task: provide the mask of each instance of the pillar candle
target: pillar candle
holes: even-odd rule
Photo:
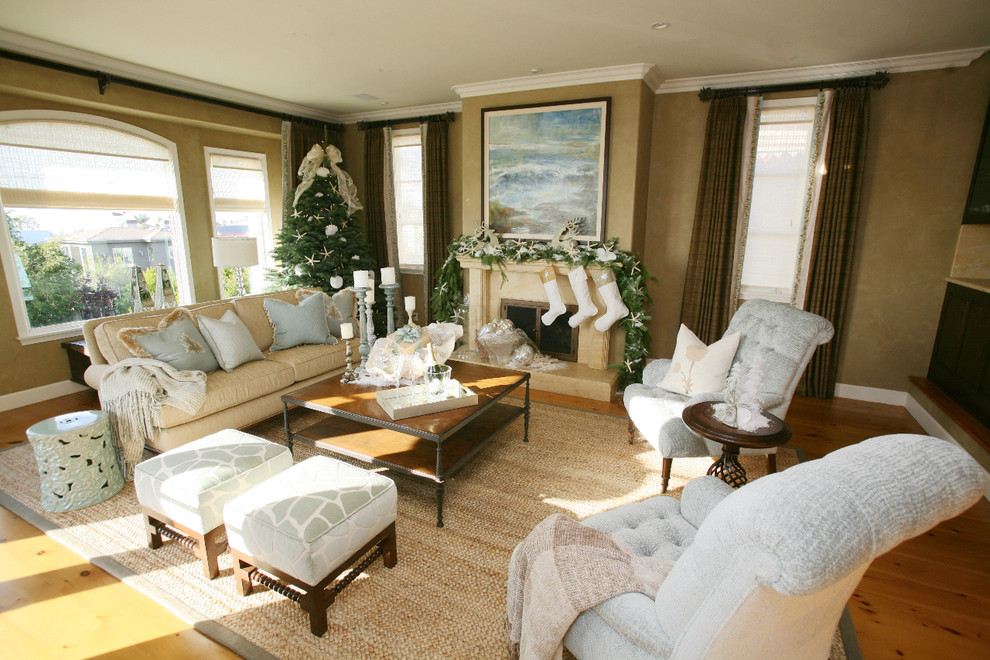
[[[386,267],[381,269],[381,285],[390,285],[395,284],[396,280],[395,267]]]
[[[366,300],[369,302],[374,303],[375,301],[375,289],[373,285],[366,294]]]
[[[414,296],[406,296],[404,300],[405,302],[405,309],[407,313],[411,314],[415,309],[416,305],[416,301]]]
[[[361,270],[359,271],[354,271],[354,286],[357,288],[369,288],[369,282],[368,271]]]
[[[345,340],[353,339],[354,335],[353,328],[353,323],[341,323],[340,328],[341,338]]]

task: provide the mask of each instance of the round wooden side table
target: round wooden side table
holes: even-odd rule
[[[761,410],[762,415],[770,420],[770,425],[752,432],[728,426],[714,417],[714,402],[701,402],[685,408],[682,413],[682,419],[688,428],[704,437],[722,443],[723,449],[721,457],[714,462],[706,474],[715,476],[737,488],[747,483],[746,472],[739,462],[738,458],[741,447],[764,449],[775,447],[785,443],[791,438],[791,431],[785,422],[770,413]]]
[[[61,512],[83,508],[107,499],[122,489],[124,481],[108,428],[107,412],[101,411],[81,411],[43,420],[27,429],[27,436],[34,450],[41,478],[41,505],[45,510]]]

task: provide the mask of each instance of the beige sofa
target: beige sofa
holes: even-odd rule
[[[272,297],[297,304],[297,289],[289,290],[184,306],[195,314],[218,318],[232,308],[246,325],[267,360],[245,363],[229,373],[221,369],[207,374],[207,400],[196,413],[189,414],[166,404],[161,410],[158,436],[149,444],[156,450],[165,451],[225,428],[242,428],[283,411],[281,396],[341,372],[344,366],[344,342],[331,345],[304,345],[272,353],[268,350],[273,343],[274,332],[263,305],[263,298]],[[153,327],[173,310],[166,309],[128,314],[87,321],[82,328],[92,361],[84,376],[89,385],[98,390],[101,376],[112,364],[134,356],[117,335],[124,328]]]

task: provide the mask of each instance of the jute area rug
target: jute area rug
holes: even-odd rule
[[[398,565],[389,571],[378,561],[342,592],[328,611],[329,631],[322,639],[310,634],[307,618],[296,604],[259,586],[247,599],[238,595],[228,552],[220,556],[221,577],[205,581],[200,564],[189,551],[171,542],[155,552],[148,548],[132,483],[106,502],[73,512],[51,513],[40,509],[37,465],[27,442],[0,453],[0,503],[106,570],[160,602],[216,640],[248,658],[507,658],[504,618],[507,569],[512,550],[540,520],[558,511],[579,520],[592,514],[660,494],[661,459],[645,441],[626,442],[626,419],[543,404],[532,404],[529,443],[523,443],[523,420],[516,420],[446,484],[443,529],[436,528],[435,486],[430,482],[392,473],[398,489]],[[684,483],[708,470],[710,459],[674,460],[668,496],[679,497]],[[280,418],[254,426],[253,433],[281,443],[284,438]],[[743,462],[751,479],[765,474],[765,459],[744,457]],[[780,470],[798,462],[797,452],[785,447],[777,458]],[[318,413],[296,410],[295,428],[317,419]],[[311,456],[315,449],[296,443],[295,460]],[[837,634],[832,657],[846,657]]]

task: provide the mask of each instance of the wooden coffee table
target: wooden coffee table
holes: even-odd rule
[[[704,437],[722,443],[723,449],[721,457],[712,464],[706,474],[717,477],[737,488],[747,483],[746,472],[739,462],[738,458],[741,447],[765,449],[785,444],[791,438],[791,431],[785,422],[768,412],[760,411],[764,416],[770,419],[770,425],[752,432],[742,430],[726,425],[714,417],[714,402],[701,402],[685,408],[682,413],[682,419],[688,428]]]
[[[443,498],[445,481],[506,426],[520,416],[524,416],[524,442],[528,442],[530,406],[529,385],[530,375],[525,372],[451,360],[452,377],[478,394],[478,405],[394,421],[375,400],[378,387],[341,382],[338,376],[282,396],[287,446],[291,449],[295,440],[310,442],[322,449],[435,482],[437,498],[437,527],[443,527]],[[289,416],[290,405],[326,413],[327,417],[304,429],[291,431]],[[499,401],[525,383],[525,400],[523,406],[510,405]]]

